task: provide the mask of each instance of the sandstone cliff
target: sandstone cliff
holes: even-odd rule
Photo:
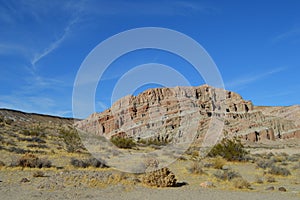
[[[266,140],[272,140],[296,137],[300,138],[299,131],[299,122],[289,115],[287,110],[284,115],[279,111],[265,109],[253,106],[252,102],[245,100],[239,95],[233,92],[211,87],[207,85],[196,87],[155,88],[147,90],[136,96],[127,96],[114,103],[111,108],[101,113],[95,113],[85,120],[81,121],[76,124],[77,128],[93,134],[100,135],[110,138],[115,135],[121,135],[137,139],[153,137],[159,140],[177,140],[182,137],[194,137],[199,140],[203,139],[207,131],[213,127],[212,122],[215,118],[223,124],[222,133],[242,136],[246,141],[255,142]],[[281,110],[289,109],[281,106]],[[189,135],[188,131],[195,133]]]

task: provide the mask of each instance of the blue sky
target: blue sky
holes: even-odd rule
[[[18,0],[12,1],[0,0],[0,66],[1,72],[0,85],[0,107],[62,116],[72,116],[72,98],[73,84],[80,65],[91,50],[102,41],[120,32],[139,27],[162,27],[172,29],[186,34],[201,44],[211,56],[221,73],[226,89],[234,91],[242,95],[244,99],[252,100],[255,105],[290,105],[299,104],[300,94],[299,76],[300,72],[300,1],[294,0],[283,1],[278,0],[224,1],[186,1],[182,0],[174,1],[123,1],[119,0],[109,1],[94,0],[78,1],[50,1]],[[110,98],[113,85],[122,74],[134,66],[151,62],[155,62],[175,67],[182,66],[182,73],[192,79],[192,85],[199,85],[204,83],[201,77],[193,77],[189,64],[173,55],[161,51],[149,50],[129,54],[118,59],[106,73],[103,78],[105,83],[96,93],[96,109],[100,111],[110,106]],[[139,92],[148,87],[144,86],[138,90]]]

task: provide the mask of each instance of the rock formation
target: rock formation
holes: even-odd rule
[[[212,119],[216,119],[224,124],[222,131],[226,134],[242,136],[246,141],[255,142],[266,140],[271,140],[291,138],[300,138],[299,131],[300,129],[299,122],[289,117],[288,113],[296,109],[289,109],[289,107],[280,107],[280,111],[272,109],[253,106],[252,102],[245,100],[239,95],[233,92],[211,87],[207,85],[196,87],[155,88],[147,90],[136,96],[127,96],[114,103],[111,108],[101,113],[95,113],[85,120],[76,123],[76,127],[84,131],[109,138],[116,135],[121,135],[125,137],[132,137],[137,140],[141,138],[147,138],[151,137],[160,140],[175,140],[184,137],[194,137],[199,140],[203,139],[207,131],[211,125]],[[189,132],[194,132],[194,134],[189,135]],[[297,107],[299,115],[299,106]]]

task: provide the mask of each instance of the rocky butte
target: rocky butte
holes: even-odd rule
[[[272,141],[281,139],[296,138],[300,138],[300,125],[299,121],[300,111],[300,106],[280,107],[274,107],[254,106],[251,101],[244,100],[239,94],[221,89],[216,88],[206,85],[195,87],[182,87],[149,89],[136,96],[129,95],[122,98],[113,104],[111,108],[99,113],[94,113],[86,119],[76,123],[76,127],[84,131],[109,138],[117,135],[127,137],[131,137],[137,140],[141,138],[154,138],[158,140],[162,140],[175,141],[185,137],[192,137],[196,141],[201,140],[205,137],[206,133],[213,134],[209,130],[221,131],[221,134],[235,135],[240,136],[246,141],[251,142],[255,142]],[[212,121],[215,120],[221,126],[221,129],[217,129]]]

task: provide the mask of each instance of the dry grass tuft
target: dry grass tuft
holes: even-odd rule
[[[205,174],[204,169],[203,171],[203,167],[199,162],[195,161],[193,162],[192,163],[189,169],[188,169],[191,173],[196,174]]]
[[[219,171],[216,171],[213,175],[218,179],[225,181],[227,180],[228,181],[235,179],[233,178],[238,178],[242,176],[239,173],[232,170],[225,170],[227,171],[221,170],[217,170]]]
[[[45,173],[41,171],[36,171],[33,173],[33,177],[45,177]]]
[[[225,164],[226,164],[226,160],[223,158],[221,157],[217,157],[213,159],[212,162],[214,168],[217,169],[222,169]]]
[[[246,189],[250,188],[251,184],[250,186],[250,183],[241,177],[237,177],[239,178],[234,178],[232,181],[233,186],[238,189]]]
[[[268,175],[264,175],[266,176],[264,177],[266,182],[271,183],[276,182],[275,178],[273,178],[275,177],[269,174],[266,174]]]

